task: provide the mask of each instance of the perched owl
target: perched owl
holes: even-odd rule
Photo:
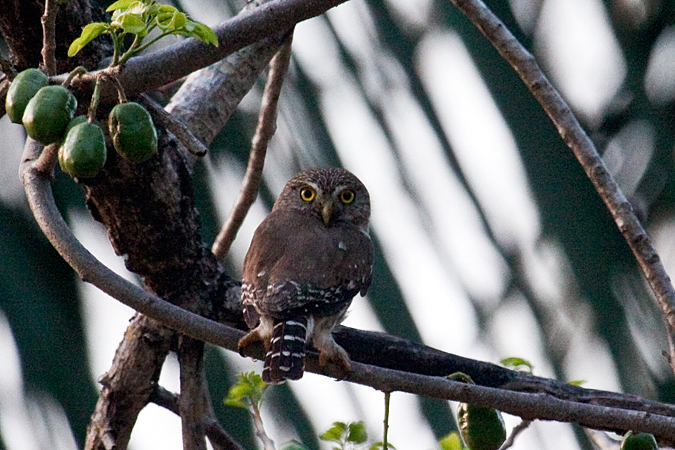
[[[358,178],[342,168],[322,168],[302,171],[287,183],[269,215],[256,230],[244,262],[242,289],[242,302],[249,327],[257,326],[238,342],[240,350],[259,339],[264,342],[266,353],[262,377],[264,381],[276,384],[301,378],[304,370],[305,348],[308,339],[320,352],[319,364],[324,365],[330,360],[338,364],[348,373],[351,367],[348,353],[333,340],[332,331],[343,319],[354,296],[358,293],[365,294],[371,282],[373,258],[373,245],[368,233],[370,210],[369,192]]]

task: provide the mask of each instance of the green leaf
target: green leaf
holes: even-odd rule
[[[146,10],[148,6],[152,6],[139,1],[136,1],[129,6],[125,12],[128,13],[137,15],[142,18],[144,17],[144,14],[146,14]]]
[[[157,4],[160,5],[158,12],[158,14],[166,13],[173,14],[178,11],[178,9],[170,5],[165,5]]]
[[[119,28],[118,18],[127,11],[125,10],[127,9],[120,9],[115,11],[114,11],[111,17],[111,26],[116,26],[114,27]]]
[[[145,22],[142,19],[140,15],[132,13],[122,13],[117,19],[114,24],[119,25],[125,32],[134,34],[139,35],[145,32],[147,35],[147,30]]]
[[[180,12],[176,12],[169,23],[167,29],[170,30],[177,30],[181,29],[185,27],[187,21],[187,17],[184,13]]]
[[[534,366],[528,361],[522,358],[514,357],[510,357],[508,358],[504,358],[499,362],[506,367],[513,368],[511,369],[520,370],[532,374]],[[523,369],[525,366],[527,369]]]
[[[363,422],[360,421],[355,423],[350,423],[348,426],[348,431],[347,442],[352,442],[357,444],[361,444],[367,441],[367,433],[366,428]]]
[[[574,386],[580,386],[586,383],[588,381],[584,380],[574,380],[567,383]]]
[[[136,2],[138,0],[118,0],[109,6],[106,10],[108,12],[114,11],[127,8],[132,4]]]
[[[253,372],[238,374],[238,380],[237,384],[233,385],[230,390],[228,396],[224,401],[225,404],[237,407],[247,408],[248,404],[243,400],[248,399],[253,403],[258,404],[262,400],[263,392],[267,385],[262,379],[261,377]]]
[[[439,441],[439,445],[441,450],[462,450],[463,446],[459,434],[456,432],[452,432],[444,437]]]
[[[343,435],[347,429],[347,425],[342,422],[334,422],[332,427],[325,432],[321,435],[319,437],[321,440],[341,443]]]
[[[211,44],[218,47],[218,39],[215,33],[211,28],[204,24],[198,22],[188,21],[185,28],[188,28],[188,25],[192,25],[192,30],[187,30],[190,31],[189,36],[196,38],[207,44]]]
[[[152,18],[156,16],[161,10],[163,5],[160,4],[153,1],[153,2],[145,4],[143,7],[142,11],[141,11],[143,16],[147,18]],[[172,8],[174,7],[169,7]]]
[[[86,25],[83,29],[81,35],[72,42],[68,50],[68,56],[71,57],[75,55],[85,46],[94,39],[108,30],[108,24],[99,22],[94,22]]]

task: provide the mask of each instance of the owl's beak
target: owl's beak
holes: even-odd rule
[[[321,203],[321,214],[325,225],[328,226],[333,213],[333,202],[330,200]]]

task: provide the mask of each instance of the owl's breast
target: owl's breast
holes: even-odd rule
[[[358,292],[367,290],[372,270],[372,243],[369,237],[353,224],[339,222],[327,227],[321,221],[299,220],[287,211],[281,211],[285,214],[270,214],[257,230],[245,261],[243,282],[257,306],[264,313],[316,307],[320,310],[331,314],[348,304]]]

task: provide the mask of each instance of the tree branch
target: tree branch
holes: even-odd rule
[[[47,75],[52,76],[56,75],[56,61],[55,57],[56,45],[56,27],[55,22],[58,9],[58,2],[55,0],[45,0],[44,12],[41,17],[41,21],[43,30],[43,43],[42,50],[43,64]]]
[[[225,258],[237,233],[257,195],[261,182],[264,163],[268,145],[276,129],[277,104],[290,60],[291,53],[292,37],[292,32],[270,62],[270,69],[265,87],[256,130],[253,139],[246,172],[241,190],[229,216],[216,238],[211,250],[219,260]]]
[[[276,34],[284,34],[297,23],[319,15],[348,0],[274,0],[250,10],[245,10],[233,18],[214,28],[220,45],[215,48],[196,39],[190,38],[151,53],[137,56],[128,60],[119,78],[128,96],[132,97],[140,93],[152,90],[184,77],[200,69],[215,63],[236,51]],[[96,72],[92,72],[80,79],[75,87],[85,87],[92,90]],[[114,90],[107,86],[102,93],[102,104],[114,102]],[[61,83],[66,74],[54,78],[56,82]]]
[[[519,392],[451,381],[442,376],[432,376],[386,368],[360,362],[354,358],[352,371],[346,380],[387,392],[399,391],[492,407],[527,420],[539,419],[578,423],[584,427],[625,431],[629,430],[649,432],[668,442],[675,442],[675,412],[672,405],[646,401],[637,397],[583,389],[575,386],[568,386],[568,394],[576,393],[581,400],[555,397],[544,389],[538,392]],[[181,333],[237,352],[237,342],[245,333],[177,307],[133,285],[111,271],[90,254],[71,233],[55,205],[47,174],[36,171],[33,165],[42,146],[29,139],[25,147],[21,172],[29,203],[39,225],[52,244],[81,277],[131,307]],[[479,364],[501,375],[505,385],[512,389],[533,389],[533,384],[541,379],[484,363]],[[361,346],[375,353],[385,353],[394,346],[390,343],[405,341],[386,337],[379,333],[362,333],[352,340],[361,341]],[[450,356],[423,346],[407,343],[409,356],[421,370],[438,370],[437,366],[425,366],[425,350],[431,354]],[[338,378],[341,374],[340,369],[331,364],[324,367],[318,366],[318,353],[308,352],[306,370]],[[640,410],[599,405],[604,401],[615,403],[620,399],[625,399],[625,406],[638,405]],[[264,357],[262,345],[250,346],[248,356],[260,359]],[[442,366],[444,376],[454,371]],[[469,373],[478,383],[482,377]]]
[[[191,74],[172,98],[170,103],[165,107],[166,111],[185,124],[195,137],[208,146],[221,130],[244,96],[248,93],[283,41],[283,36],[275,35],[243,49],[212,65]]]
[[[253,419],[255,431],[256,436],[257,436],[263,445],[263,450],[277,450],[274,443],[265,432],[264,425],[258,404],[250,400],[250,413]]]
[[[242,446],[234,440],[212,415],[202,417],[202,425],[209,440],[216,450],[245,450]],[[158,385],[148,400],[172,412],[177,415],[180,415],[178,400],[178,396]],[[209,395],[205,391],[204,395]]]
[[[518,435],[528,428],[532,422],[531,420],[523,420],[512,429],[510,434],[506,440],[498,450],[505,450],[513,446]]]
[[[585,132],[568,106],[541,70],[533,57],[518,41],[505,26],[487,7],[481,0],[451,0],[483,34],[504,58],[515,70],[551,119],[563,139],[573,152],[604,202],[642,269],[661,309],[666,326],[670,348],[671,362],[675,356],[675,292],[670,279],[650,238],[634,213],[632,207],[609,172],[591,140]]]
[[[182,428],[183,450],[206,450],[205,432],[202,419],[206,414],[205,406],[203,366],[203,353],[204,343],[186,336],[180,336],[178,346],[176,350],[180,369],[180,383],[179,406]]]

